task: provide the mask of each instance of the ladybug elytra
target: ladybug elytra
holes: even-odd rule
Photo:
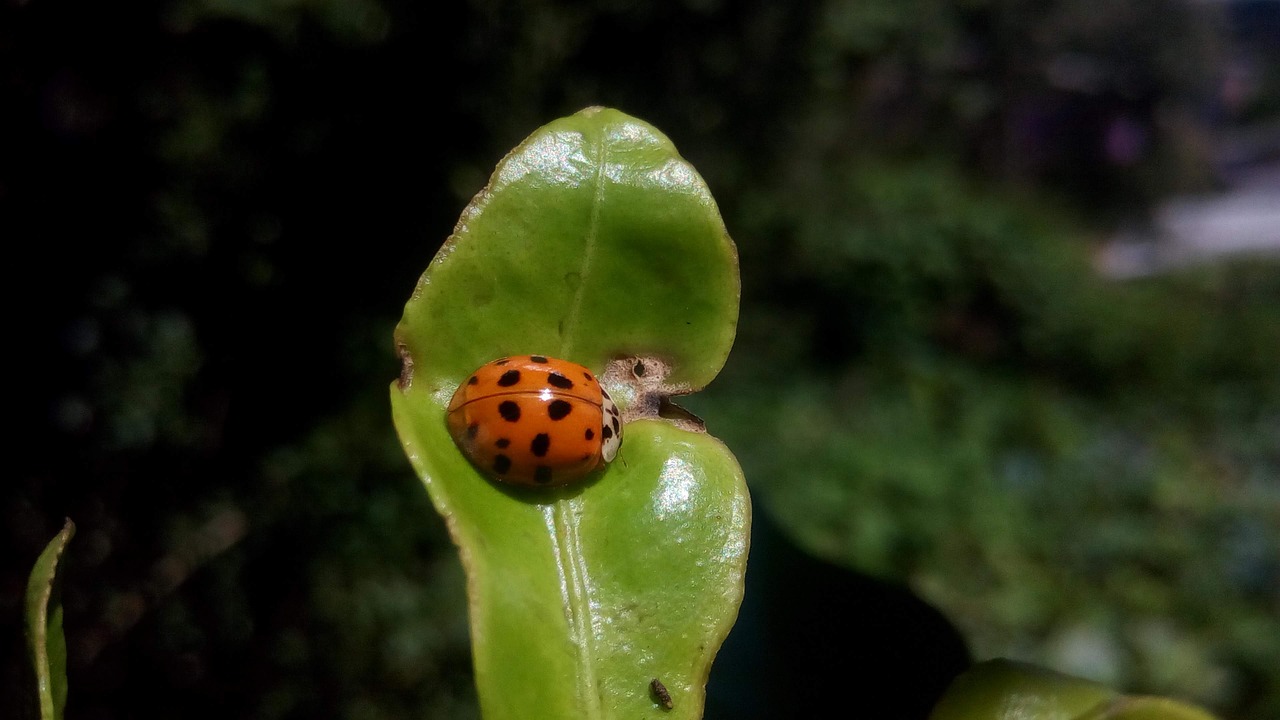
[[[563,486],[587,475],[615,459],[621,442],[621,423],[618,409],[592,372],[577,363],[539,355],[525,355],[497,359],[480,367],[459,386],[448,407],[448,430],[459,447],[476,467],[500,481],[539,487]]]

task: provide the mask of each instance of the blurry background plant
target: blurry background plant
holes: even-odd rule
[[[9,242],[16,468],[0,495],[4,544],[0,623],[16,639],[22,586],[32,561],[68,514],[77,522],[64,588],[73,717],[475,717],[461,571],[445,533],[397,446],[386,405],[386,383],[398,373],[390,332],[416,279],[497,158],[535,126],[593,103],[616,106],[662,127],[709,181],[741,252],[744,293],[739,339],[723,376],[689,404],[739,455],[761,509],[804,549],[851,570],[910,587],[952,620],[976,657],[1008,655],[1141,691],[1186,696],[1235,719],[1280,716],[1280,269],[1273,258],[1234,259],[1123,282],[1098,275],[1090,258],[1117,225],[1142,227],[1153,204],[1173,194],[1227,189],[1280,159],[1280,20],[1275,2],[898,0],[615,2],[461,2],[442,9],[404,0],[171,0],[117,4],[29,0],[0,8],[0,234]],[[754,643],[759,584],[712,675],[707,717],[750,717],[748,658],[787,650]],[[854,662],[881,646],[836,642],[793,665]],[[23,668],[19,641],[6,644],[0,698],[12,698]],[[920,686],[907,674],[866,691],[891,697]],[[777,603],[793,602],[786,584],[768,589]]]

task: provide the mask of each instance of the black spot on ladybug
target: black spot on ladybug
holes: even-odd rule
[[[637,361],[633,368],[633,373],[638,377],[642,377],[645,375],[646,369],[642,361]]]
[[[550,482],[552,478],[552,470],[550,466],[540,465],[535,468],[534,479],[535,483],[542,484],[546,484]]]
[[[587,461],[593,456],[589,453],[584,453],[581,458],[582,461]]]
[[[588,427],[585,432],[585,439],[589,441],[593,439],[595,435],[594,431]]]
[[[620,425],[619,420],[615,415],[612,419],[612,428],[615,433],[618,433],[620,430]]]
[[[571,413],[572,406],[569,402],[562,400],[556,400],[548,405],[548,416],[553,420],[557,421],[562,419]]]
[[[502,449],[509,447],[511,441],[507,438],[501,438],[495,441],[495,446]]]
[[[551,442],[550,436],[545,433],[540,433],[535,436],[530,445],[530,449],[533,454],[538,457],[544,457],[548,452]]]
[[[498,385],[504,387],[509,387],[519,383],[521,375],[519,370],[509,370],[502,375],[497,382]]]
[[[468,439],[474,439],[478,433],[479,427],[479,423],[472,423],[468,425],[466,432]]]
[[[673,708],[673,702],[668,690],[659,679],[655,678],[651,680],[650,687],[651,692],[656,698],[659,704],[665,709],[669,710]]]
[[[479,381],[478,377],[474,375],[470,377],[468,381],[468,385],[475,385],[479,383]]]
[[[562,389],[570,389],[574,387],[574,382],[562,375],[552,371],[548,376],[547,380],[550,385]]]
[[[604,426],[602,430],[602,436],[603,440],[610,440],[613,436],[613,430],[608,426]]]
[[[594,382],[594,379],[590,372],[584,372],[584,377],[590,382]]]
[[[545,364],[549,361],[545,356],[537,355],[531,355],[530,360],[535,363]]]
[[[510,458],[503,454],[499,454],[494,458],[493,467],[494,472],[498,474],[505,474],[510,470],[512,462]]]
[[[520,419],[521,413],[519,405],[515,401],[508,400],[500,403],[498,410],[500,415],[509,422],[515,422]]]

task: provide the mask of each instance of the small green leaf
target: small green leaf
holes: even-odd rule
[[[63,716],[67,695],[66,668],[66,648],[62,625],[63,609],[55,591],[58,566],[67,545],[74,534],[74,524],[67,518],[62,530],[51,541],[38,558],[29,577],[25,605],[27,639],[36,681],[36,686],[41,720],[60,720]]]
[[[407,453],[451,531],[467,572],[476,682],[486,719],[699,718],[710,663],[737,615],[747,550],[750,506],[743,476],[732,454],[693,419],[671,411],[666,397],[696,390],[714,378],[727,356],[735,332],[739,289],[735,250],[704,182],[664,136],[649,125],[614,110],[591,108],[540,128],[503,160],[423,276],[395,333],[405,370],[390,391],[395,423]],[[454,445],[446,428],[447,405],[456,387],[484,362],[515,354],[544,354],[580,363],[598,373],[627,418],[620,456],[593,480],[557,489],[521,489],[495,482],[478,472]],[[673,708],[666,709],[651,684],[656,679],[668,690]]]
[[[1165,698],[1123,695],[1099,683],[1065,675],[1032,665],[998,659],[977,664],[954,681],[930,716],[930,720],[1122,720],[1214,720],[1213,716],[1196,707]]]

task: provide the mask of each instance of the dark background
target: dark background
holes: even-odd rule
[[[0,489],[1,716],[15,715],[23,673],[19,601],[31,562],[68,515],[79,527],[64,576],[72,718],[475,718],[462,573],[442,525],[402,455],[388,417],[387,386],[398,373],[390,333],[417,278],[500,156],[538,125],[591,104],[612,105],[659,126],[707,178],[740,250],[744,290],[739,340],[720,380],[687,403],[740,455],[759,513],[743,614],[711,674],[707,718],[808,717],[831,697],[876,717],[919,718],[970,657],[1014,656],[1137,691],[1178,695],[1237,719],[1280,716],[1280,265],[1264,254],[1169,265],[1162,211],[1182,197],[1229,194],[1280,164],[1280,15],[1275,2],[903,0],[451,3],[443,9],[405,0],[175,0],[122,3],[5,0],[0,7],[0,236],[8,249],[10,440],[17,462]],[[1117,230],[1144,239],[1141,277],[1117,278],[1097,270]]]

